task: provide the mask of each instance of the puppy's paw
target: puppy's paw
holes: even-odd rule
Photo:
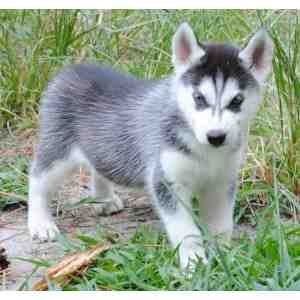
[[[121,211],[124,209],[124,205],[122,199],[121,201],[120,197],[114,194],[112,198],[106,199],[101,199],[101,203],[99,200],[99,203],[94,203],[93,206],[95,210],[98,215],[110,215]]]
[[[190,269],[188,270],[193,270],[199,259],[205,264],[208,262],[206,257],[204,248],[201,246],[201,242],[199,238],[193,237],[186,237],[181,244],[179,249],[180,263],[182,269],[185,270]]]
[[[30,234],[32,239],[36,239],[42,242],[50,241],[54,241],[56,236],[59,232],[59,230],[56,225],[52,219],[48,217],[44,218],[36,217],[30,217],[28,220],[28,226]]]

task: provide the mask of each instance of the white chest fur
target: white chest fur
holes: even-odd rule
[[[187,155],[172,149],[167,149],[162,152],[160,157],[162,168],[167,180],[171,182],[189,189],[193,193],[198,193],[205,189],[216,186],[216,184],[226,184],[236,173],[239,163],[239,153],[232,153],[230,154],[226,151],[219,151],[214,149],[210,151],[203,151],[200,156]]]

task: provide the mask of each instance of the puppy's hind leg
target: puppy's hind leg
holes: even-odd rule
[[[52,217],[48,204],[53,194],[57,189],[63,180],[66,172],[71,172],[74,168],[74,159],[69,156],[67,158],[54,161],[45,168],[43,165],[42,158],[38,156],[34,162],[30,172],[29,185],[28,215],[28,226],[31,237],[39,239],[41,241],[54,240],[56,235],[59,231]]]
[[[124,206],[123,202],[118,195],[116,195],[114,191],[113,184],[96,171],[92,169],[92,196],[96,198],[96,202],[98,202],[93,204],[93,205],[98,215],[109,215],[123,210]]]

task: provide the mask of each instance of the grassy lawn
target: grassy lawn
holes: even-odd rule
[[[214,10],[185,11],[167,10],[145,11],[124,11],[0,11],[0,208],[0,213],[19,203],[26,204],[29,155],[21,153],[9,159],[9,135],[37,128],[39,100],[44,88],[57,71],[67,64],[82,61],[103,62],[142,78],[160,78],[172,72],[170,52],[171,38],[181,21],[188,21],[198,35],[200,41],[215,40],[244,45],[251,34],[264,25],[269,31],[275,44],[275,55],[273,63],[273,72],[268,81],[264,100],[257,117],[252,125],[247,160],[240,177],[240,186],[235,213],[236,224],[247,224],[255,230],[256,234],[243,233],[234,239],[230,246],[224,246],[211,239],[207,239],[208,265],[198,264],[194,272],[184,273],[179,270],[177,251],[170,248],[164,235],[142,226],[129,241],[115,241],[112,248],[99,257],[94,265],[87,269],[83,276],[76,277],[62,289],[69,290],[162,290],[300,290],[300,65],[300,11],[266,11]],[[83,249],[108,238],[100,233],[95,237],[79,237],[77,242],[67,242],[61,239],[67,253]],[[47,266],[49,262],[38,261],[37,264]],[[53,284],[52,289],[61,288]]]

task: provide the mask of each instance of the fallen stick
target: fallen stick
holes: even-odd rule
[[[70,281],[74,275],[78,276],[86,270],[87,266],[91,265],[99,254],[111,248],[111,244],[101,244],[94,247],[88,250],[64,257],[59,263],[49,268],[46,272],[45,277],[41,280],[34,284],[32,290],[37,291],[43,291],[48,290],[48,283],[54,283],[62,287]]]

